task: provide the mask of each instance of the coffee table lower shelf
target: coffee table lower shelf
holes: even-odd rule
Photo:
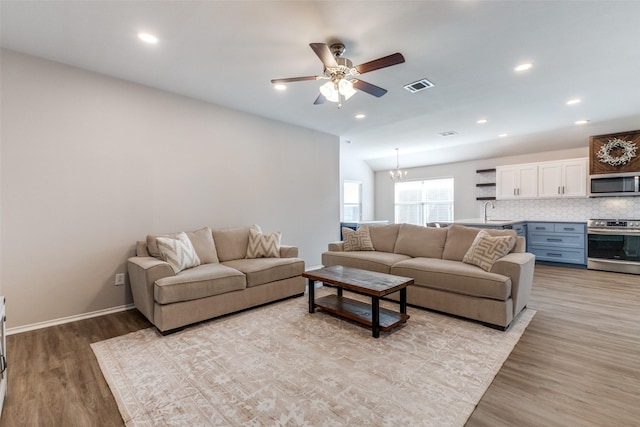
[[[328,295],[315,300],[315,307],[370,327],[372,327],[372,308],[370,304],[337,295]],[[397,326],[402,323],[405,323],[410,316],[406,314],[392,311],[381,307],[379,310],[379,316],[380,330],[387,331]]]

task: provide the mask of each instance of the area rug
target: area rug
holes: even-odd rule
[[[408,311],[411,317],[405,325],[374,339],[368,329],[319,311],[309,315],[306,298],[295,298],[203,323],[163,338],[153,327],[91,345],[127,426],[455,426],[463,426],[536,312],[527,308],[506,333],[473,322],[410,307]],[[319,297],[330,290],[318,289]],[[385,302],[390,308],[398,305]]]

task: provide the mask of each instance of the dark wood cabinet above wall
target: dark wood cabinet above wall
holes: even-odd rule
[[[636,172],[640,172],[640,130],[610,134],[591,136],[589,140],[589,175]],[[626,161],[625,154],[625,142],[629,146],[626,156],[631,158]],[[631,146],[635,145],[635,151]],[[635,152],[632,156],[631,152]]]

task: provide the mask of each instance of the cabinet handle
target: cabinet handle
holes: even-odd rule
[[[562,194],[566,193],[565,192],[565,186],[562,186]]]
[[[561,188],[562,187],[558,186],[558,194],[561,194]]]
[[[575,228],[571,227],[565,227],[564,230],[567,231],[575,231]]]
[[[556,257],[562,257],[562,254],[558,253],[547,253],[547,256]]]
[[[514,188],[513,191],[513,195],[516,196],[516,188]]]
[[[550,242],[562,242],[562,239],[560,238],[547,238],[547,241]]]
[[[546,227],[538,226],[534,227],[537,229],[535,230],[546,230]]]

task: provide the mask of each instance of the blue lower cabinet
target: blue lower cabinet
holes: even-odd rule
[[[578,264],[585,265],[586,261],[585,253],[584,249],[570,249],[560,248],[538,247],[530,245],[528,248],[528,252],[535,254],[536,260],[543,261]]]
[[[536,223],[532,222],[528,223],[527,244],[527,251],[536,255],[536,261],[542,261],[586,265],[587,260],[586,251],[586,223]]]

